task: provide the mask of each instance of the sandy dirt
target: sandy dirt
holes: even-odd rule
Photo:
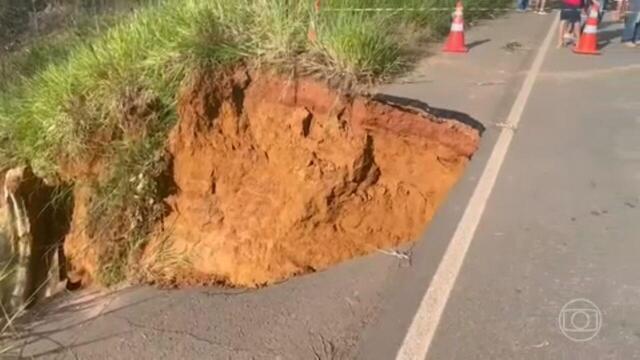
[[[254,287],[281,281],[296,275],[325,269],[336,263],[383,248],[390,248],[412,240],[424,229],[460,175],[478,145],[479,136],[476,130],[452,120],[436,118],[426,113],[376,101],[366,97],[343,95],[312,81],[291,81],[277,76],[239,71],[232,76],[216,75],[200,76],[181,93],[179,103],[180,121],[171,134],[168,147],[173,159],[173,177],[177,191],[166,200],[171,210],[145,253],[143,262],[155,278],[175,278],[179,282],[212,282],[235,286]]]

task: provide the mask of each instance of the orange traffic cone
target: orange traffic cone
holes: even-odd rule
[[[456,5],[456,9],[453,15],[453,20],[451,26],[451,30],[447,41],[443,49],[444,52],[464,53],[468,52],[468,48],[465,45],[464,27],[463,10],[463,5],[461,0],[459,0]]]
[[[590,10],[589,17],[584,28],[582,35],[581,35],[577,45],[573,51],[578,54],[599,55],[597,34],[598,30],[598,20],[599,8],[597,5],[593,5]]]

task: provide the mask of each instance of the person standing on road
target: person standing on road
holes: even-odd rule
[[[547,13],[545,10],[546,0],[538,0],[538,1],[535,6],[536,10],[535,12],[542,15],[547,14]]]
[[[640,0],[628,0],[628,11],[627,15],[625,19],[625,27],[623,32],[622,39],[623,44],[629,47],[636,47],[638,41],[640,22]]]
[[[565,46],[565,36],[572,28],[574,33],[576,44],[579,40],[581,32],[580,21],[581,23],[581,11],[583,8],[583,0],[562,0],[562,7],[560,16],[561,20],[559,27],[558,49]]]
[[[527,9],[529,5],[529,0],[517,0],[517,11],[521,12],[525,12]]]

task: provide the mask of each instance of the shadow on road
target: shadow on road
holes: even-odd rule
[[[484,39],[482,40],[478,40],[467,44],[468,49],[472,49],[478,46],[482,45],[491,41],[491,39]]]
[[[599,25],[599,31],[605,30],[606,29],[617,24],[619,24],[619,22],[613,21],[602,21]]]
[[[485,127],[482,123],[465,113],[450,110],[431,107],[426,103],[416,100],[385,94],[376,94],[373,99],[387,104],[417,109],[426,113],[442,118],[455,120],[467,125],[477,130],[481,135],[485,132]]]
[[[48,355],[69,353],[73,355],[73,349],[104,341],[130,333],[132,330],[127,330],[102,337],[80,342],[65,340],[60,340],[60,335],[67,334],[72,331],[81,331],[85,325],[102,318],[114,315],[128,308],[134,307],[155,300],[157,296],[150,296],[112,309],[108,309],[110,302],[123,292],[117,292],[93,297],[89,299],[76,303],[59,306],[51,305],[22,319],[11,334],[0,338],[0,342],[12,344],[12,351],[1,356],[14,356],[18,359],[27,358],[40,358]],[[83,318],[81,312],[88,309],[104,306],[103,310],[94,315]],[[51,329],[37,330],[46,327]],[[36,347],[28,351],[31,346]],[[44,316],[48,313],[54,315]],[[79,316],[73,317],[74,313]]]
[[[598,40],[601,41],[611,41],[617,38],[621,38],[623,30],[621,29],[614,29],[616,30],[611,30],[599,31],[598,34]]]

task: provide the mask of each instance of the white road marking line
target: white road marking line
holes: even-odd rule
[[[502,130],[496,143],[482,175],[472,195],[468,205],[432,280],[431,284],[421,302],[395,360],[424,360],[427,355],[440,320],[480,220],[482,216],[515,132],[509,128],[517,128],[525,107],[543,63],[559,23],[559,15],[554,21],[535,58],[531,68],[521,88],[505,123],[509,127]]]

